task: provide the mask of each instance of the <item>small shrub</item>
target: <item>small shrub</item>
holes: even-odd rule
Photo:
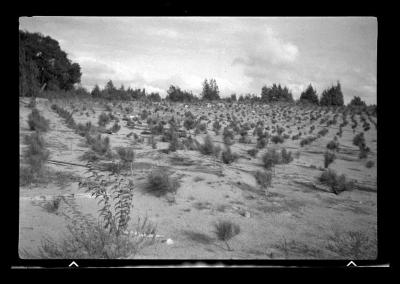
[[[63,200],[59,196],[55,198],[45,203],[44,203],[42,207],[48,212],[50,213],[54,213],[58,210],[61,200]]]
[[[105,155],[110,152],[110,146],[109,137],[105,137],[103,138],[100,133],[96,136],[94,136],[94,137],[88,134],[86,137],[86,140],[89,145],[94,152],[101,155]]]
[[[103,112],[103,113],[100,114],[98,121],[98,125],[101,127],[105,127],[111,120],[109,115]]]
[[[272,182],[272,172],[268,170],[268,171],[263,172],[261,171],[257,171],[255,175],[255,178],[258,184],[260,184],[263,188],[267,188],[271,186]]]
[[[328,169],[323,172],[319,178],[319,181],[324,184],[329,186],[334,193],[338,194],[343,191],[351,190],[353,186],[353,182],[350,181],[350,182],[346,180],[346,176],[343,174],[339,176],[336,173],[336,172],[330,169]]]
[[[280,135],[275,135],[271,137],[271,141],[276,144],[279,143],[283,143],[284,141],[284,137]]]
[[[367,158],[370,151],[370,149],[369,148],[364,145],[366,144],[361,144],[360,149],[359,158],[361,159],[365,159]]]
[[[45,132],[49,130],[49,121],[42,116],[36,108],[34,108],[28,117],[28,123],[30,130],[39,131]]]
[[[232,152],[230,147],[227,147],[222,153],[222,160],[225,164],[229,164],[237,160],[240,157],[237,154],[233,153]]]
[[[134,150],[128,147],[120,147],[118,148],[117,149],[117,153],[119,156],[119,157],[124,164],[128,164],[133,162],[134,160],[135,155]]]
[[[256,148],[252,148],[254,149],[250,149],[246,152],[252,157],[255,158],[259,150]]]
[[[148,182],[147,191],[153,194],[158,197],[164,195],[168,193],[175,193],[177,190],[179,185],[177,181],[174,179],[170,178],[169,174],[166,171],[158,169],[157,170],[153,170],[148,176],[147,180]]]
[[[228,250],[232,250],[229,245],[228,242],[229,240],[240,233],[240,227],[237,225],[229,221],[219,221],[214,224],[215,231],[214,232],[219,240],[224,241],[227,246]]]
[[[280,160],[279,154],[277,153],[275,149],[273,149],[268,151],[263,155],[262,159],[264,166],[267,170],[271,169],[275,164],[279,164]]]
[[[25,142],[28,146],[24,153],[25,159],[32,171],[36,173],[40,173],[44,165],[48,159],[50,154],[49,150],[46,149],[45,142],[43,138],[39,132],[35,132],[30,135],[25,137]]]
[[[213,155],[217,157],[221,151],[221,149],[219,146],[215,146],[210,136],[208,134],[204,139],[204,140],[203,144],[199,144],[199,150],[202,154],[207,155]]]
[[[268,143],[268,142],[267,138],[263,138],[265,137],[258,139],[257,142],[256,147],[257,149],[261,149],[265,148]]]
[[[116,121],[113,126],[112,126],[110,130],[111,130],[112,133],[117,133],[120,129],[121,127]]]
[[[287,164],[293,161],[292,152],[288,151],[284,148],[281,151],[281,161],[279,162],[286,164]]]
[[[326,147],[330,150],[334,151],[338,151],[339,149],[339,143],[336,141],[333,140],[329,142]]]
[[[335,153],[328,151],[326,151],[324,155],[324,167],[327,168],[328,168],[331,163],[336,159],[336,157]]]
[[[365,142],[364,133],[362,132],[358,134],[353,138],[353,145],[360,147],[363,145],[365,145]]]
[[[375,164],[374,162],[370,160],[370,161],[367,162],[365,166],[368,168],[372,168]]]
[[[319,134],[317,135],[324,136],[330,131],[326,128],[324,128],[317,133]]]

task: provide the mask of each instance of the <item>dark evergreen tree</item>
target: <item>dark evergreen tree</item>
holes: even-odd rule
[[[339,81],[336,86],[333,86],[327,89],[322,92],[320,101],[320,105],[325,106],[343,106],[344,104],[343,94],[341,90],[341,86]]]
[[[302,92],[300,96],[300,102],[309,103],[318,105],[319,103],[318,96],[316,91],[312,86],[311,84],[310,84],[305,91]]]
[[[366,103],[363,101],[362,101],[360,97],[356,96],[354,97],[353,98],[349,104],[349,106],[366,106]]]
[[[203,83],[202,99],[205,100],[218,100],[220,99],[219,94],[219,89],[218,87],[215,79],[210,79],[209,83],[206,78]]]

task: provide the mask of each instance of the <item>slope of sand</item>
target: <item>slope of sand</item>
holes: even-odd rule
[[[342,120],[339,114],[338,124],[329,127],[329,133],[307,146],[299,147],[300,140],[286,139],[284,143],[276,145],[270,142],[267,147],[279,149],[285,147],[294,153],[299,151],[300,155],[289,164],[276,166],[272,187],[266,190],[257,185],[253,174],[262,168],[261,156],[266,150],[261,150],[254,159],[245,152],[255,146],[256,138],[249,132],[253,144],[240,144],[236,135],[232,151],[243,156],[237,162],[227,165],[218,160],[195,151],[181,150],[168,154],[161,153],[159,149],[168,148],[169,143],[157,142],[158,149],[154,150],[146,142],[134,145],[135,152],[134,177],[135,189],[131,219],[147,216],[157,227],[157,233],[173,240],[172,246],[158,240],[131,258],[170,259],[246,259],[297,258],[301,259],[316,258],[347,258],[327,248],[327,240],[336,232],[360,231],[371,239],[376,239],[377,221],[376,206],[376,130],[373,124],[365,134],[367,144],[371,149],[368,159],[375,162],[375,166],[369,169],[365,167],[365,160],[358,160],[358,148],[352,144],[353,136],[363,130],[360,121],[354,135],[351,127],[352,123],[348,115],[349,124],[343,129],[343,136],[339,140],[341,147],[335,161],[330,167],[339,173],[356,180],[361,190],[354,190],[335,195],[322,186],[315,188],[311,184],[317,184],[317,179],[321,172],[318,168],[323,166],[323,155],[326,145],[334,136]],[[20,187],[20,248],[36,251],[43,236],[61,238],[66,231],[66,220],[62,213],[68,213],[68,206],[62,202],[57,213],[47,213],[39,204],[56,196],[62,195],[71,197],[82,212],[97,216],[97,201],[78,187],[78,181],[67,181],[61,186],[51,181],[45,184]],[[87,149],[84,144],[84,139],[66,126],[63,119],[50,109],[51,103],[42,99],[37,107],[50,122],[50,131],[43,134],[51,154],[51,159],[79,164],[86,164],[78,159]],[[144,190],[148,173],[154,167],[165,167],[181,182],[173,203],[165,197],[155,197]],[[241,232],[228,243],[234,250],[228,251],[224,243],[217,240],[213,231],[213,222],[223,219],[239,224]],[[216,136],[212,129],[213,116],[233,112],[220,108],[207,109],[190,106],[191,112],[197,116],[205,115],[212,120],[208,125],[208,132],[216,143],[222,142],[222,134]],[[109,135],[112,147],[123,146],[132,146],[132,139],[125,136],[132,131],[140,135],[141,129],[127,129],[125,121],[120,120],[121,129],[118,133]],[[59,171],[84,179],[88,176],[87,168],[76,166],[62,166],[48,163],[49,171]],[[24,147],[22,137],[30,132],[26,121],[31,109],[20,103],[20,137],[21,161]],[[73,113],[76,122],[91,122],[97,126],[98,115],[105,109],[99,105],[93,105],[94,112]],[[258,109],[254,115],[249,109],[245,113],[245,122],[256,122],[261,119],[271,126],[270,120],[262,115],[271,109]],[[311,124],[307,121],[297,124],[293,114],[291,122],[277,120],[279,125],[290,125],[291,135],[298,133],[297,126],[304,125],[307,133]],[[376,241],[365,255],[369,258],[376,258]],[[183,114],[186,110],[182,104],[174,108],[175,113]],[[143,110],[133,101],[134,114],[139,114]],[[114,107],[115,112],[121,120],[123,111]],[[315,133],[322,129],[317,120],[312,123],[316,125]],[[69,109],[69,104],[58,101],[59,105]],[[201,142],[204,133],[195,137]],[[170,113],[159,111],[160,116]],[[75,106],[83,107],[78,101]],[[146,122],[141,127],[146,128]]]

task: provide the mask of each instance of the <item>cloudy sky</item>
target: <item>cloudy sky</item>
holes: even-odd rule
[[[202,81],[206,78],[215,78],[220,89],[221,96],[228,96],[232,93],[240,94],[253,93],[259,95],[263,85],[278,83],[288,86],[296,99],[310,82],[319,92],[340,80],[346,103],[354,96],[359,96],[368,103],[376,103],[377,24],[377,19],[370,17],[307,18],[203,17],[137,17],[133,18],[119,17],[114,18],[80,17],[21,17],[20,22],[20,29],[44,34],[56,39],[72,61],[79,63],[82,69],[82,85],[90,90],[96,84],[103,86],[110,78],[118,87],[123,83],[125,87],[140,88],[158,92],[163,96],[171,83],[187,90],[191,90],[196,94],[200,94]]]

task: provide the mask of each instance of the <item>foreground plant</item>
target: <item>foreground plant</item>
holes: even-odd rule
[[[233,251],[229,245],[228,241],[240,233],[240,227],[230,221],[221,221],[221,220],[215,223],[214,222],[214,227],[215,231],[214,232],[219,240],[225,242],[226,245],[229,251]]]

